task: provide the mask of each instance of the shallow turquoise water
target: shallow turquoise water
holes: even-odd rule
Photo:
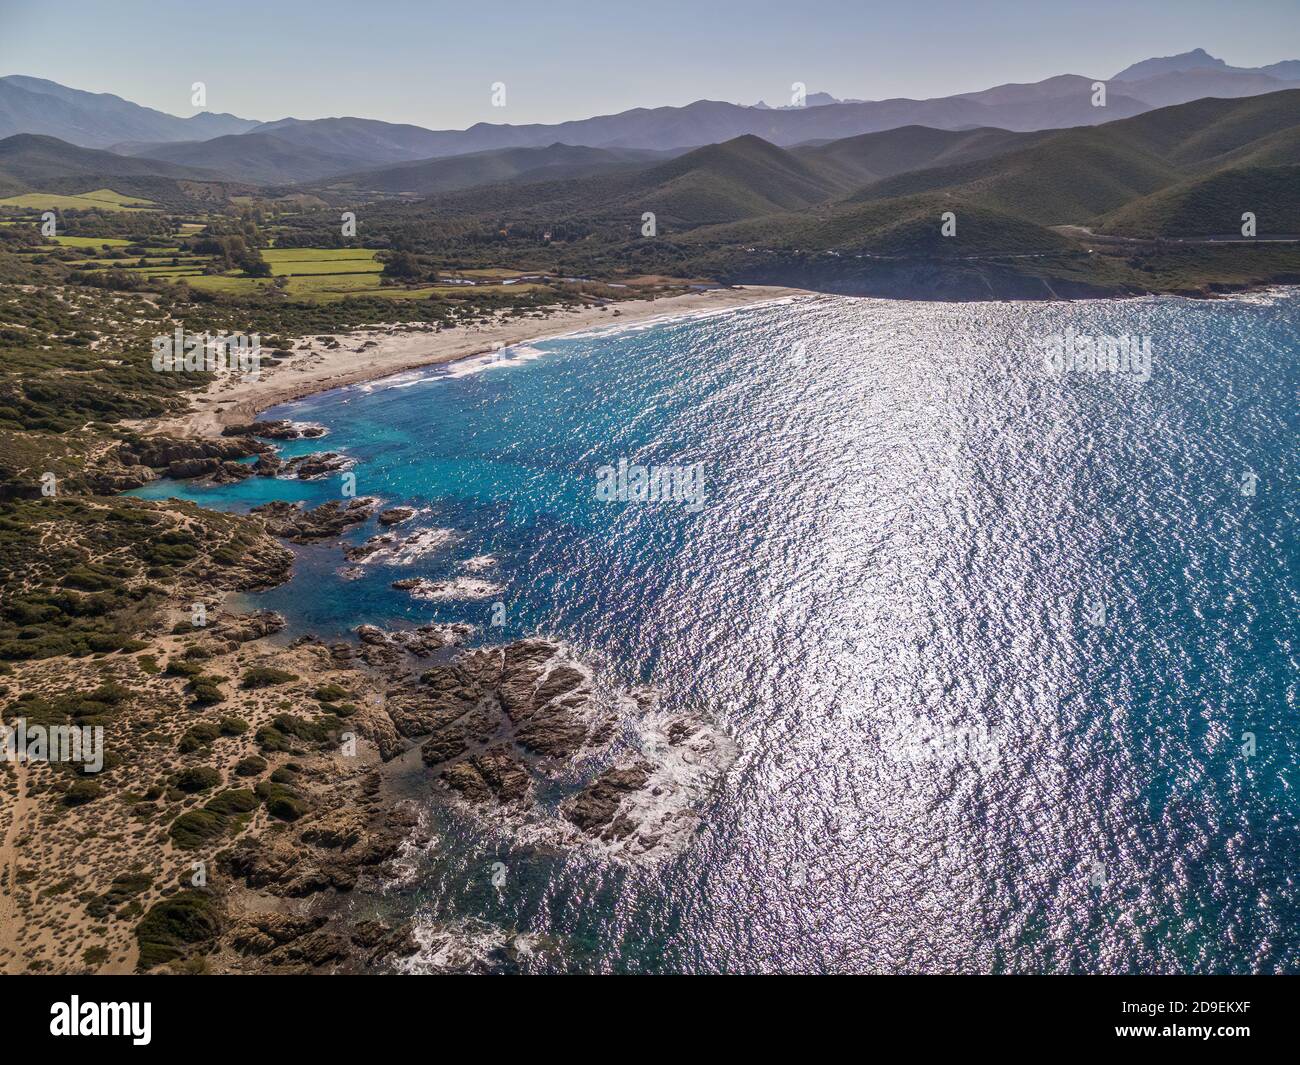
[[[298,630],[343,634],[360,622],[491,621],[489,601],[422,603],[387,587],[396,574],[449,578],[470,555],[495,555],[506,626],[483,630],[492,641],[540,632],[561,637],[618,684],[654,683],[670,705],[713,716],[741,747],[685,851],[649,868],[529,845],[430,801],[429,814],[441,840],[383,907],[432,921],[480,919],[489,926],[541,933],[555,946],[542,966],[609,971],[1300,971],[1295,498],[1300,295],[1293,293],[1207,303],[1168,298],[1067,304],[943,304],[816,298],[513,349],[498,364],[460,364],[311,398],[267,413],[326,424],[326,440],[288,445],[286,453],[338,448],[356,460],[357,493],[427,508],[418,524],[459,530],[459,542],[399,570],[378,565],[346,581],[338,546],[304,549],[290,584],[253,599],[291,615]],[[1037,345],[1068,329],[1151,338],[1151,380],[1113,373],[1050,375]],[[600,502],[597,468],[623,460],[650,465],[703,463],[705,506]],[[240,509],[271,498],[337,499],[338,478],[312,483],[258,480],[206,491],[171,483],[140,491]],[[916,752],[905,740],[938,735],[953,742]],[[496,861],[511,871],[503,891],[489,882]]]

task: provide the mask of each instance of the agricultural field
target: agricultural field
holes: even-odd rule
[[[259,253],[270,269],[270,277],[249,277],[239,271],[214,272],[212,256],[190,251],[186,242],[202,233],[202,223],[184,222],[174,242],[140,243],[123,237],[57,236],[52,241],[67,252],[61,259],[68,267],[91,273],[117,269],[164,281],[182,281],[199,291],[236,298],[249,297],[276,291],[292,299],[324,303],[355,297],[377,297],[393,300],[463,297],[468,289],[484,294],[507,292],[518,296],[546,287],[521,280],[523,273],[508,269],[448,271],[439,283],[405,287],[382,284],[383,263],[375,250],[362,248],[263,248]]]
[[[273,275],[293,277],[318,275],[377,274],[383,269],[373,250],[344,248],[337,249],[300,248],[278,249],[263,250],[262,256],[271,266]]]
[[[122,238],[90,237],[82,236],[56,236],[51,238],[55,243],[67,247],[96,249],[101,248],[124,247],[129,245],[132,241]]]
[[[110,189],[104,188],[74,195],[34,192],[0,199],[0,207],[9,207],[40,210],[94,210],[125,211],[151,209],[155,206],[151,200],[123,195]]]

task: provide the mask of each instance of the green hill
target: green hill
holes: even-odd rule
[[[885,131],[860,135],[813,146],[792,149],[793,154],[841,178],[848,189],[918,169],[954,165],[988,157],[1031,144],[1044,136],[1038,133],[1019,133],[993,128],[954,131],[911,125]]]
[[[97,187],[106,183],[101,180],[122,177],[166,177],[170,178],[211,179],[217,175],[189,167],[123,156],[107,151],[77,147],[52,137],[32,134],[19,134],[0,141],[0,174],[30,187],[37,187],[54,180],[81,178],[94,180],[98,183],[87,188]]]
[[[1082,223],[1178,180],[1179,170],[1150,153],[1114,141],[1102,126],[1069,131],[1026,148],[974,162],[907,173],[870,185],[850,198],[856,201],[877,201],[927,192],[943,191],[990,210],[1019,215],[1043,225]]]
[[[1300,126],[1300,90],[1238,100],[1199,100],[1102,125],[1059,131],[1030,145],[981,160],[908,172],[868,185],[850,199],[872,201],[941,190],[974,204],[1021,216],[1044,225],[1083,224],[1119,210],[1127,204],[1216,169],[1245,161],[1294,162],[1296,131]]]
[[[750,135],[693,150],[670,160],[629,172],[619,171],[572,180],[484,186],[432,198],[422,209],[446,216],[522,220],[567,221],[640,227],[643,212],[655,213],[659,226],[674,229],[729,222],[803,208],[827,201],[845,190],[840,179],[757,137]]]
[[[248,186],[230,182],[214,172],[155,160],[123,156],[107,151],[77,147],[52,137],[30,134],[19,134],[0,141],[0,189],[6,194],[37,193],[73,196],[106,188],[125,195],[162,203],[183,204],[226,200],[229,196],[253,190]]]
[[[322,188],[331,191],[426,196],[486,185],[526,181],[534,183],[568,180],[644,167],[658,161],[663,153],[649,151],[579,147],[556,143],[544,148],[507,148],[411,162],[339,176],[323,184]]]
[[[1243,211],[1255,213],[1258,236],[1300,234],[1300,165],[1270,167],[1245,167],[1221,170],[1206,177],[1188,180],[1128,204],[1105,216],[1097,226],[1100,231],[1138,237],[1199,237],[1225,235],[1240,238]]]
[[[704,147],[639,173],[621,199],[631,209],[651,211],[670,222],[697,224],[717,223],[807,207],[823,202],[840,192],[843,186],[832,176],[792,154],[751,134],[719,144]]]
[[[784,214],[726,226],[708,227],[694,231],[686,240],[700,244],[744,244],[758,249],[805,254],[833,252],[842,256],[865,255],[899,258],[957,259],[968,256],[1015,255],[1062,252],[1074,248],[1073,242],[1050,230],[1015,216],[945,196],[926,194],[884,201],[863,203],[839,203],[813,212]],[[956,216],[956,230],[953,236],[943,236],[943,217],[947,211]]]
[[[317,179],[355,168],[355,159],[349,156],[338,156],[289,142],[272,134],[254,132],[238,135],[222,136],[209,140],[154,145],[136,152],[135,157],[140,161],[160,161],[156,165],[174,165],[219,174],[226,179],[258,185],[279,185]]]

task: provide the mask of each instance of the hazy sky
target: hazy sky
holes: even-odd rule
[[[896,0],[887,4],[861,0],[652,0],[648,4],[619,0],[460,0],[450,3],[403,0],[279,0],[146,3],[135,0],[0,0],[0,74],[29,74],[87,90],[109,92],[174,114],[191,115],[190,85],[206,82],[208,109],[262,119],[358,115],[439,128],[462,128],[477,122],[553,122],[645,106],[681,105],[700,98],[787,104],[792,81],[844,98],[937,97],[1066,72],[1106,78],[1136,60],[1202,47],[1233,65],[1251,66],[1300,57],[1300,4],[1295,0]],[[506,108],[491,106],[492,83],[506,84]]]

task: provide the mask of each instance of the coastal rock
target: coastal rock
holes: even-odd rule
[[[257,476],[266,477],[276,476],[282,470],[284,463],[280,457],[273,453],[268,453],[259,456],[253,466],[253,471]]]
[[[444,772],[442,777],[446,784],[472,802],[485,802],[493,798],[502,804],[519,803],[527,797],[530,789],[531,777],[521,760],[502,744],[453,765]]]
[[[268,913],[257,914],[244,920],[232,933],[230,941],[233,948],[243,954],[261,955],[319,929],[326,923],[326,918],[321,916],[311,917],[273,911]]]
[[[138,488],[153,481],[157,476],[154,470],[144,464],[111,469],[87,471],[88,485],[95,494],[110,495]]]
[[[629,765],[607,769],[565,807],[564,816],[584,832],[605,840],[622,840],[637,829],[636,822],[619,811],[624,799],[645,787],[649,780],[653,767],[649,762],[639,761]]]
[[[347,849],[360,840],[365,833],[365,821],[363,816],[354,810],[336,810],[328,813],[302,832],[300,838],[305,842],[328,849]]]
[[[261,516],[274,534],[295,543],[306,543],[337,537],[346,529],[368,519],[373,513],[375,501],[364,497],[351,500],[345,504],[340,501],[329,501],[310,510],[303,510],[300,505],[277,500],[252,508],[252,512]]]
[[[284,463],[282,472],[291,473],[301,480],[310,480],[322,478],[330,474],[339,472],[350,467],[354,463],[345,456],[336,452],[316,452],[308,455],[295,457]]]
[[[462,645],[476,630],[476,626],[468,623],[429,624],[410,630],[399,630],[390,635],[391,642],[418,658],[423,658],[445,647]]]
[[[425,738],[420,750],[423,762],[432,769],[442,768],[446,784],[474,802],[494,798],[506,803],[526,798],[531,773],[525,756],[556,761],[570,758],[583,748],[603,743],[609,735],[613,719],[597,704],[585,673],[564,657],[558,646],[546,640],[525,640],[504,647],[466,652],[450,663],[436,666],[421,674],[419,688],[388,699],[387,712],[400,735]]]
[[[464,601],[489,599],[504,592],[503,585],[471,577],[463,577],[436,581],[420,577],[416,578],[403,578],[393,582],[391,586],[394,590],[408,591],[413,598],[436,601]]]
[[[384,645],[388,640],[387,634],[379,627],[369,624],[361,624],[354,631],[363,644],[378,645]]]
[[[355,632],[362,645],[356,653],[367,664],[376,667],[394,668],[400,664],[405,654],[418,658],[424,658],[446,647],[462,645],[476,630],[475,626],[465,623],[431,624],[416,628],[400,630],[390,633],[371,625],[358,626]]]
[[[414,813],[401,803],[379,821],[360,810],[334,810],[313,816],[296,838],[270,831],[255,838],[246,837],[218,857],[226,873],[245,882],[248,887],[285,897],[303,897],[332,889],[343,893],[354,889],[363,871],[376,868],[394,857],[415,822]]]
[[[405,521],[412,517],[415,513],[414,509],[405,507],[394,507],[380,512],[376,518],[381,525],[388,526],[400,523]]]
[[[379,534],[371,537],[362,544],[349,547],[344,549],[344,557],[349,561],[356,562],[363,561],[386,545],[390,545],[396,543],[396,538],[390,535]]]
[[[240,437],[253,436],[277,440],[315,439],[326,435],[326,428],[310,423],[296,423],[289,420],[280,419],[254,422],[224,427],[221,435],[228,437]]]
[[[221,440],[187,440],[159,437],[151,437],[120,444],[113,456],[119,464],[127,467],[142,466],[168,471],[169,477],[198,476],[216,469],[220,462],[242,459],[270,451],[270,446],[255,440],[243,439]],[[201,473],[189,474],[172,472],[174,470],[200,469]]]
[[[392,719],[383,709],[372,706],[361,711],[349,722],[358,734],[374,744],[382,761],[387,762],[398,756],[408,748]]]
[[[568,758],[586,744],[597,740],[587,720],[587,712],[595,709],[587,675],[570,662],[558,659],[558,649],[546,641],[519,641],[505,648],[498,691],[503,708],[515,726],[515,740],[533,752],[555,758]]]
[[[210,477],[213,484],[225,484],[241,481],[255,474],[254,466],[233,461],[226,461],[221,463],[219,467]]]
[[[220,460],[205,456],[172,460],[165,468],[166,476],[173,479],[188,479],[211,475],[220,468]]]
[[[373,948],[368,955],[366,961],[369,966],[375,966],[391,958],[404,958],[415,954],[419,951],[420,946],[411,928],[407,925],[394,929],[389,928],[380,921],[364,922],[353,929],[352,941]],[[359,943],[358,934],[370,942]],[[362,932],[362,925],[370,926]]]
[[[284,629],[287,623],[284,616],[274,611],[258,611],[247,614],[230,616],[229,620],[223,619],[216,628],[216,633],[222,637],[242,644],[274,634]]]
[[[301,963],[311,967],[319,967],[329,962],[341,960],[347,957],[350,952],[347,940],[340,934],[321,931],[316,931],[296,939],[267,955],[266,960],[273,965]]]

